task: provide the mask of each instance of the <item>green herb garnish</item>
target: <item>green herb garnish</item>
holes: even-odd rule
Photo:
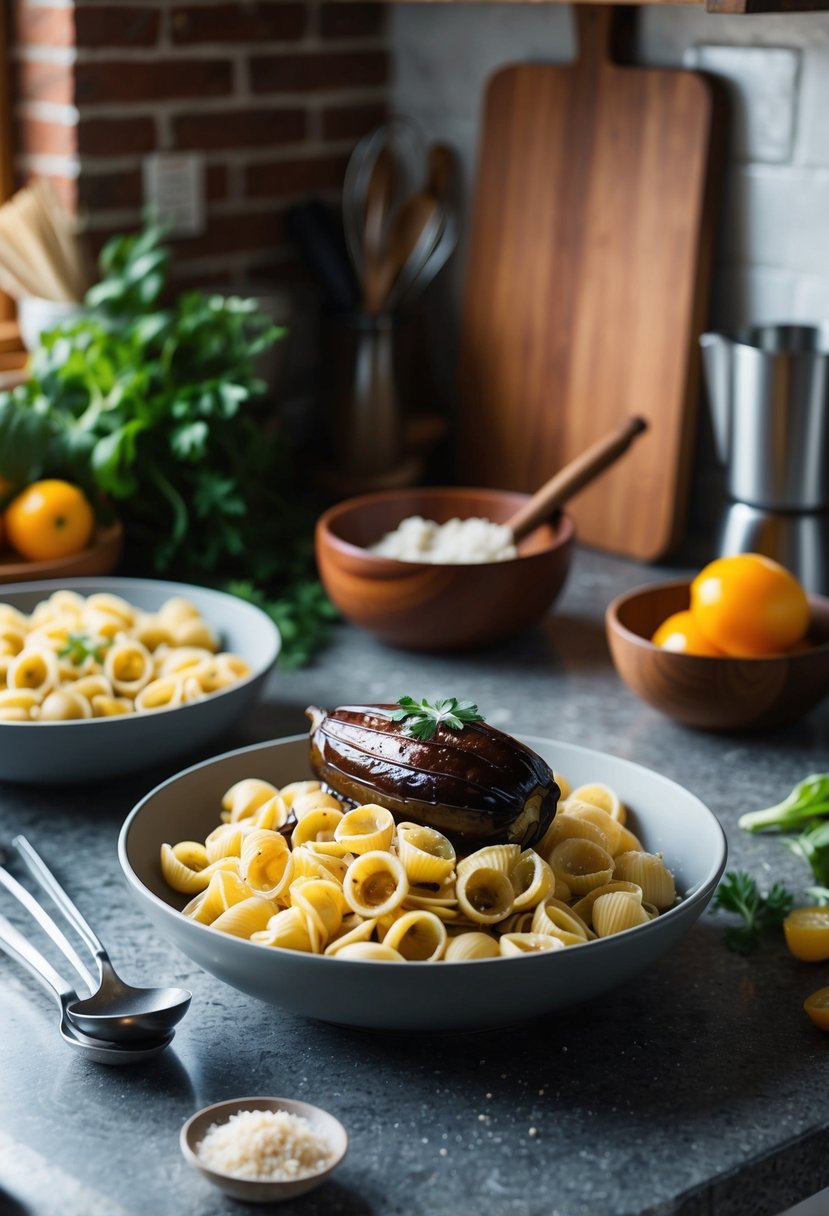
[[[806,830],[796,837],[783,837],[782,842],[790,851],[807,862],[816,881],[823,886],[829,885],[829,821],[815,820]]]
[[[726,943],[730,949],[742,954],[749,954],[759,946],[764,933],[769,929],[780,925],[793,906],[793,896],[779,882],[773,885],[766,896],[762,895],[754,879],[746,871],[729,871],[724,876],[714,895],[710,911],[725,910],[739,915],[743,921],[742,925],[729,927],[725,933]]]
[[[742,815],[738,822],[740,828],[749,831],[758,831],[771,828],[785,831],[798,829],[814,818],[829,814],[829,773],[810,775],[798,784],[783,801],[770,807]]]
[[[399,698],[398,704],[402,707],[391,716],[393,721],[406,721],[405,734],[423,741],[428,741],[433,737],[439,724],[455,731],[461,731],[466,724],[485,720],[476,705],[469,701],[459,701],[454,697],[437,700],[432,704],[425,698],[419,701],[407,696]]]
[[[58,657],[69,658],[70,662],[78,666],[82,665],[87,658],[91,658],[102,664],[105,650],[111,645],[111,640],[104,638],[91,638],[88,634],[69,631],[66,644],[58,652]]]

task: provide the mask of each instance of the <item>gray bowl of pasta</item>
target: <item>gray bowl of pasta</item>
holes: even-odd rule
[[[276,626],[262,610],[234,596],[203,587],[160,580],[108,577],[7,584],[0,595],[0,778],[28,784],[88,784],[147,767],[187,754],[228,729],[260,694],[279,653],[281,640]]]
[[[363,910],[357,902],[373,889],[381,901],[395,900],[395,874],[411,864],[401,842],[408,832],[398,823],[391,845],[383,845],[383,808],[366,808],[356,829],[348,829],[349,810],[338,810],[310,780],[307,737],[299,736],[239,749],[190,768],[153,789],[128,815],[119,838],[119,861],[134,895],[154,926],[192,960],[225,983],[273,1005],[323,1021],[392,1031],[475,1030],[532,1018],[595,997],[638,974],[676,944],[703,912],[726,865],[726,842],[718,820],[693,794],[661,775],[624,760],[570,744],[533,737],[523,737],[572,787],[549,842],[554,881],[532,886],[545,868],[523,854],[499,889],[513,884],[517,920],[471,924],[457,892],[480,861],[467,857],[454,873],[429,885],[412,873],[401,902]],[[384,846],[391,859],[375,888],[349,885],[356,830],[371,833],[371,851],[355,853],[363,869],[381,866]],[[601,874],[591,894],[578,877],[585,851],[571,832],[586,835],[600,867],[626,866],[624,880]],[[595,791],[619,802],[604,812],[620,828],[616,844],[598,845],[603,811],[575,796]],[[446,848],[429,850],[429,839],[409,831],[408,852],[446,860]],[[659,872],[653,892],[641,893],[650,881],[629,868],[647,856]],[[570,864],[572,889],[560,877],[565,864]],[[604,928],[597,915],[601,895],[605,902]],[[562,822],[580,815],[591,824]]]

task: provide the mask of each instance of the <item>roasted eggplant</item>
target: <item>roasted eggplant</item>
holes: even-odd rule
[[[560,792],[550,767],[540,756],[510,736],[478,720],[455,730],[439,724],[429,740],[410,737],[405,722],[395,721],[398,705],[344,706],[328,711],[312,706],[305,711],[310,720],[310,763],[314,774],[336,794],[357,803],[375,803],[390,809],[396,820],[420,823],[444,833],[457,847],[468,852],[490,843],[516,843],[525,849],[542,836],[555,815]]]

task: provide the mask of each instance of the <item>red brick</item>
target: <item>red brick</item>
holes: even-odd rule
[[[358,139],[386,121],[388,114],[386,106],[381,103],[371,103],[366,105],[339,106],[324,109],[322,117],[323,137],[327,139]]]
[[[75,8],[76,38],[78,47],[145,47],[157,45],[159,35],[161,18],[159,10],[131,5],[114,5]]]
[[[12,6],[12,37],[14,41],[26,45],[73,46],[75,41],[74,14],[72,8],[54,8],[17,3]]]
[[[389,58],[385,50],[351,53],[320,53],[254,57],[250,63],[252,89],[258,93],[273,93],[291,91],[315,91],[343,88],[365,87],[383,84],[388,76]]]
[[[78,149],[82,155],[93,155],[97,156],[138,154],[154,150],[156,146],[156,133],[154,120],[147,116],[111,119],[99,118],[84,118],[82,115],[78,127]]]
[[[245,175],[245,190],[250,197],[269,197],[282,198],[319,190],[338,189],[342,185],[347,159],[343,157],[308,158],[266,163],[248,166]]]
[[[321,4],[319,15],[319,28],[322,36],[328,38],[356,38],[380,35],[386,27],[386,6],[375,2],[359,2],[351,3],[346,0],[330,0]]]
[[[16,126],[15,147],[18,152],[29,154],[56,155],[73,155],[77,148],[77,127],[74,125],[42,121],[23,116],[18,119]]]
[[[226,165],[210,165],[206,167],[205,174],[206,193],[208,201],[225,200],[228,193],[228,170]]]
[[[76,64],[76,101],[82,105],[107,102],[130,102],[140,99],[164,100],[187,97],[224,96],[232,92],[232,72],[230,63],[224,60],[176,60],[169,59],[152,62],[89,62]]]
[[[284,241],[284,225],[281,215],[275,209],[266,213],[208,216],[207,231],[201,236],[176,240],[176,257],[188,258],[264,250],[272,251]]]
[[[173,8],[171,21],[173,42],[180,45],[202,43],[253,43],[270,40],[295,40],[301,38],[305,31],[307,19],[305,4],[278,1],[273,3],[222,4],[210,7],[194,5]]]
[[[249,147],[276,146],[301,140],[305,137],[307,126],[306,113],[299,109],[259,109],[219,113],[184,114],[173,118],[173,130],[176,147],[182,149],[231,149]]]
[[[93,211],[141,207],[143,199],[141,169],[137,169],[108,173],[99,173],[83,172],[79,179],[79,198],[81,205]]]
[[[16,86],[13,94],[17,101],[46,101],[59,104],[70,104],[74,101],[75,85],[73,66],[34,61],[21,61],[16,66]]]

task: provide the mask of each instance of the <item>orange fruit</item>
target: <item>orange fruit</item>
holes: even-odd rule
[[[762,555],[751,553],[717,559],[705,567],[691,583],[691,611],[696,625],[709,642],[730,656],[757,657],[781,653],[796,645],[806,633],[810,612],[806,593],[794,576],[778,563]]]
[[[673,652],[706,656],[722,656],[723,652],[711,643],[700,630],[690,610],[684,610],[671,615],[662,623],[653,635],[651,641],[659,647]]]
[[[56,559],[72,555],[86,547],[93,533],[95,522],[92,506],[80,488],[68,482],[55,479],[48,479],[33,483],[12,500],[5,512],[4,521],[8,543],[24,558],[35,561]]]
[[[784,933],[787,945],[792,954],[801,961],[814,962],[829,959],[829,907],[798,907],[787,915],[783,923]]]
[[[824,1030],[829,1030],[829,987],[825,987],[811,994],[804,1003],[804,1009],[815,1025]]]

